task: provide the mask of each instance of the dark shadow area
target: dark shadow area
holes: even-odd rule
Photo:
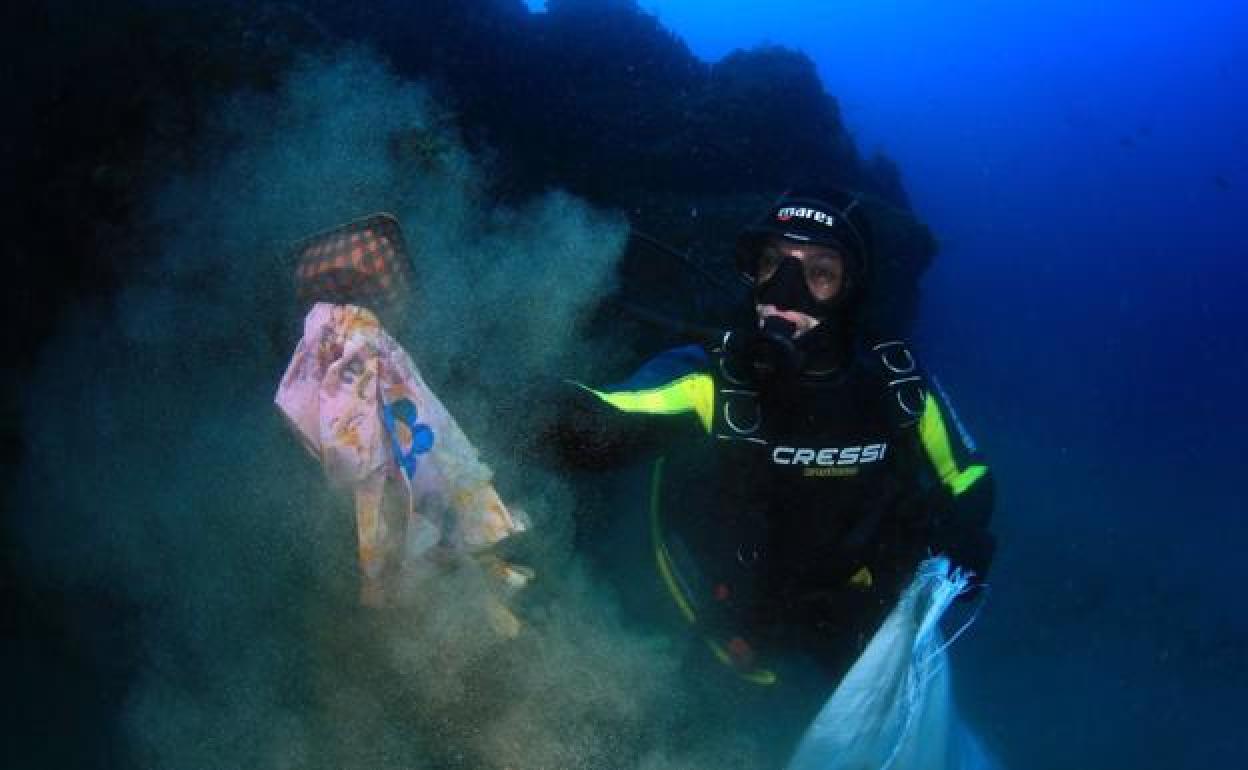
[[[918,280],[937,252],[933,235],[910,210],[898,168],[885,157],[862,158],[806,55],[776,47],[739,51],[708,65],[633,2],[551,1],[548,14],[531,15],[518,0],[333,3],[133,2],[87,11],[71,2],[9,4],[2,36],[14,56],[7,103],[21,105],[5,129],[3,251],[11,272],[0,299],[9,372],[0,402],[5,519],[0,529],[2,666],[18,697],[7,698],[5,766],[192,766],[431,767],[534,766],[755,767],[767,748],[738,735],[728,715],[736,693],[672,679],[683,652],[619,619],[613,598],[569,562],[571,493],[551,479],[529,479],[535,515],[554,541],[539,567],[568,572],[557,591],[535,598],[533,636],[503,650],[462,617],[379,621],[356,610],[350,522],[271,407],[272,391],[299,330],[283,250],[297,237],[378,208],[394,208],[411,228],[427,302],[406,332],[433,360],[428,376],[490,456],[506,457],[507,432],[482,404],[503,404],[514,378],[571,368],[584,378],[618,373],[621,362],[701,333],[680,323],[730,324],[742,299],[730,267],[734,234],[788,185],[812,177],[864,193],[881,250],[870,322],[878,334],[908,331],[917,313]],[[524,720],[557,693],[573,693],[541,719]],[[502,459],[497,470],[503,482],[526,475]],[[518,324],[533,297],[550,300]]]

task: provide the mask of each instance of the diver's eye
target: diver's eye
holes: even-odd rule
[[[828,271],[812,271],[807,273],[807,281],[814,287],[818,287],[823,288],[830,287],[833,281],[833,276]]]
[[[838,286],[833,275],[829,273],[807,273],[807,282],[812,294],[818,299],[825,299],[836,293]]]
[[[762,283],[768,281],[775,274],[784,258],[784,255],[777,250],[770,248],[763,250],[759,257],[756,273],[758,282]]]
[[[842,268],[838,259],[829,257],[813,256],[803,260],[804,274],[808,287],[813,295],[820,300],[830,299],[839,291],[842,280]]]

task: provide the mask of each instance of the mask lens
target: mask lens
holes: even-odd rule
[[[792,259],[801,271],[801,277],[811,297],[818,303],[834,299],[842,290],[844,279],[844,261],[838,250],[830,246],[811,244],[799,244],[782,241],[773,241],[759,249],[752,275],[757,286],[764,286],[775,278],[785,263]]]
[[[786,256],[779,248],[770,245],[763,248],[758,258],[755,274],[758,283],[763,284],[770,280],[776,273]]]
[[[801,260],[805,279],[812,296],[819,301],[825,301],[834,298],[841,289],[843,281],[843,262],[840,256],[832,252],[806,254]]]

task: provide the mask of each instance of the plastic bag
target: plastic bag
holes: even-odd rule
[[[791,761],[788,770],[992,770],[997,767],[956,714],[952,698],[946,647],[939,625],[940,617],[967,585],[967,576],[960,570],[950,571],[950,561],[940,556],[923,562],[907,590],[806,732]]]
[[[282,379],[275,401],[308,450],[320,461],[329,480],[354,492],[361,577],[361,601],[371,606],[389,603],[386,573],[418,567],[418,561],[447,553],[478,555],[494,577],[509,589],[525,582],[532,573],[483,553],[497,542],[528,527],[523,517],[504,506],[493,485],[491,472],[448,411],[424,381],[410,357],[385,330],[372,312],[360,306],[316,303],[306,316],[303,336]],[[386,511],[402,509],[406,534],[387,525]]]

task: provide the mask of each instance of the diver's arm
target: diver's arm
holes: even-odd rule
[[[570,381],[549,386],[544,400],[549,406],[549,417],[535,434],[536,443],[533,449],[538,459],[546,464],[588,470],[598,470],[621,466],[652,456],[671,443],[709,429],[714,387],[707,368],[708,358],[701,348],[692,346],[668,351],[650,360],[625,382],[601,390]]]
[[[930,380],[932,386],[927,393],[923,413],[917,427],[920,441],[927,459],[939,482],[936,492],[938,499],[932,507],[934,513],[932,545],[934,550],[947,554],[954,563],[975,573],[977,582],[982,582],[987,576],[995,551],[995,538],[990,530],[995,495],[994,482],[990,469],[936,381]]]

